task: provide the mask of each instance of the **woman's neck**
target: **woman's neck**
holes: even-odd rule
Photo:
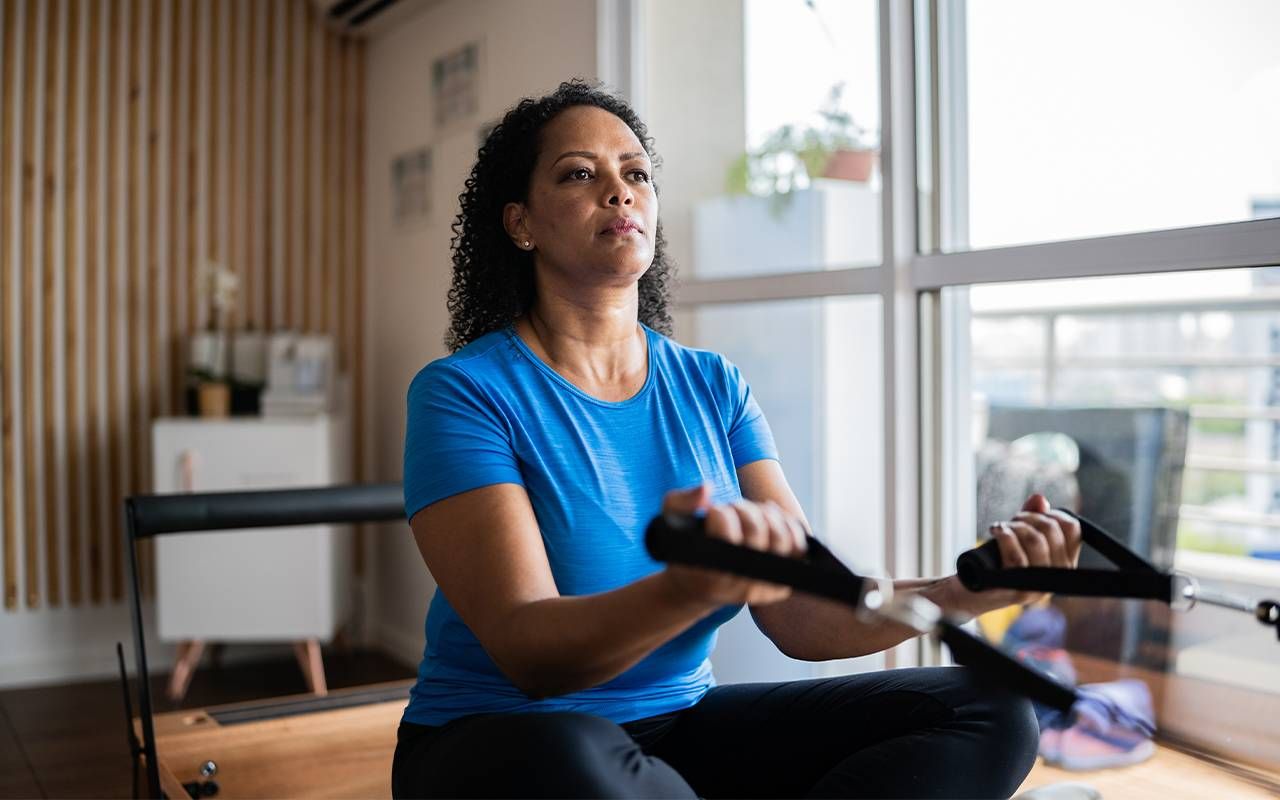
[[[595,301],[588,305],[576,304],[563,297],[540,295],[526,315],[517,321],[517,330],[539,357],[572,382],[594,395],[613,395],[638,387],[647,371],[647,347],[644,334],[637,321],[637,296],[611,303]]]

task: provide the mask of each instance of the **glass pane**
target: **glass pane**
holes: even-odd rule
[[[1043,492],[1053,504],[1081,512],[1161,570],[1178,569],[1197,577],[1204,588],[1254,601],[1280,597],[1280,267],[1256,269],[976,286],[950,293],[969,315],[966,369],[973,395],[954,418],[969,421],[970,429],[947,432],[971,454],[976,518],[960,523],[951,546],[956,553],[986,536],[987,524],[1012,516],[1031,492]],[[1280,761],[1280,642],[1250,614],[1202,603],[1184,614],[1156,601],[1059,596],[1013,620],[996,612],[979,621],[984,633],[1026,659],[1078,684],[1105,684],[1132,711],[1150,708],[1162,742],[1176,741],[1272,770]],[[1114,719],[1102,727],[1083,719],[1070,728],[1049,721],[1042,732],[1041,754],[1061,764],[1116,766],[1148,757],[1146,737]],[[1115,568],[1088,546],[1079,560],[1082,567]]]
[[[708,279],[874,265],[880,261],[879,96],[875,0],[746,0],[742,2],[658,3],[646,5],[650,69],[647,118],[664,165],[658,176],[664,229],[670,249],[689,277]]]
[[[883,535],[881,315],[879,297],[834,297],[828,298],[703,306],[697,309],[683,329],[693,345],[723,353],[741,369],[772,427],[786,476],[816,534],[859,574],[884,575]],[[788,660],[756,632],[748,616],[741,615],[723,630],[714,661],[718,680],[723,682],[794,679],[881,666],[884,660],[879,655],[823,666]]]
[[[1237,221],[1280,214],[1280,5],[1272,0],[1152,0],[1052,2],[1045,0],[983,0],[966,4],[966,75],[952,77],[963,88],[942,99],[943,119],[967,120],[967,169],[944,169],[943,175],[967,175],[967,186],[954,186],[966,208],[954,213],[969,224],[943,246],[950,251]]]

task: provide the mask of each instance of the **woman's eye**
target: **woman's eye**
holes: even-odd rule
[[[586,168],[577,168],[569,173],[569,177],[575,180],[583,180],[591,177],[591,172]]]
[[[632,175],[642,182],[649,182],[649,175],[645,171],[641,170],[633,170]]]

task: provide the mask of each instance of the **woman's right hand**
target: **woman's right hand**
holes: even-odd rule
[[[806,536],[804,527],[800,520],[771,501],[760,503],[744,500],[728,504],[711,505],[707,486],[703,484],[694,488],[669,492],[664,496],[663,513],[691,514],[705,510],[705,534],[738,545],[787,557],[798,557],[806,551]],[[723,571],[670,563],[663,573],[674,593],[684,602],[695,602],[713,607],[744,604],[763,606],[784,600],[791,595],[791,587],[737,576]]]

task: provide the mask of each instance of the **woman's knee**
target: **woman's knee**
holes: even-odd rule
[[[1001,688],[985,687],[966,709],[968,717],[982,721],[986,750],[996,757],[1000,767],[994,774],[1006,774],[1010,783],[998,789],[1011,795],[1030,771],[1037,756],[1039,744],[1039,728],[1032,703],[1026,697]]]
[[[993,688],[983,692],[980,702],[984,715],[990,719],[992,727],[998,736],[1011,742],[1020,743],[1024,749],[1030,749],[1032,759],[1038,746],[1039,728],[1033,705],[1026,697],[1004,689]]]

